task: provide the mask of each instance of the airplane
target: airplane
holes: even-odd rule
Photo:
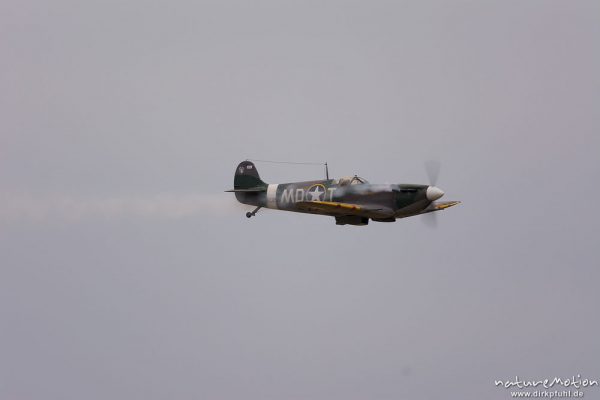
[[[350,225],[363,226],[368,224],[370,220],[377,222],[393,222],[397,219],[418,215],[433,213],[460,204],[460,201],[434,202],[444,195],[443,191],[434,185],[400,184],[372,184],[358,176],[349,176],[330,180],[326,163],[326,179],[309,181],[277,184],[268,184],[261,179],[254,163],[246,159],[237,166],[234,177],[234,188],[225,192],[233,192],[240,203],[257,207],[253,211],[245,213],[247,218],[253,217],[262,208],[281,210],[330,216],[334,217],[337,225]],[[437,174],[432,172],[429,179],[434,181]]]

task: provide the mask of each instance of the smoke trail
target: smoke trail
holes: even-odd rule
[[[189,217],[234,215],[246,209],[236,201],[233,195],[225,193],[213,194],[162,194],[147,196],[125,196],[91,197],[64,195],[50,195],[10,194],[2,193],[0,197],[0,222],[19,221],[25,221],[38,222],[46,220],[53,220],[76,221],[98,218],[112,218],[129,217],[144,218],[177,219]]]

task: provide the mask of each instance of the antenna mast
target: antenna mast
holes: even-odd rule
[[[311,162],[301,162],[283,161],[263,160],[255,159],[251,159],[247,158],[246,161],[263,162],[267,163],[284,164],[306,165],[323,165],[323,163]],[[328,162],[324,162],[325,170],[326,179],[329,180]]]

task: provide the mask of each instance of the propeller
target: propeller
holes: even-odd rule
[[[430,228],[437,228],[438,224],[437,216],[437,212],[431,212],[424,214],[421,216],[422,220],[423,223]]]
[[[427,162],[426,161],[425,166],[427,175],[429,180],[429,184],[432,186],[436,186],[437,181],[440,173],[441,168],[441,164],[439,161],[431,160]]]
[[[425,167],[426,171],[429,181],[429,186],[436,186],[440,174],[441,168],[441,163],[436,160],[430,160],[425,163]],[[420,217],[423,223],[430,228],[437,228],[438,224],[437,219],[437,212],[433,212],[425,213]]]

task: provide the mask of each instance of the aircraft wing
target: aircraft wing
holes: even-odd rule
[[[457,205],[461,203],[460,201],[449,201],[445,202],[439,202],[435,204],[435,210],[441,210]]]
[[[301,210],[309,212],[337,216],[345,216],[352,215],[368,217],[388,217],[393,216],[393,210],[388,208],[374,205],[372,206],[337,202],[323,201],[301,201],[294,204]]]
[[[457,205],[461,203],[460,201],[449,201],[445,202],[439,202],[433,203],[427,208],[423,211],[418,214],[421,214],[443,210],[450,207]]]

